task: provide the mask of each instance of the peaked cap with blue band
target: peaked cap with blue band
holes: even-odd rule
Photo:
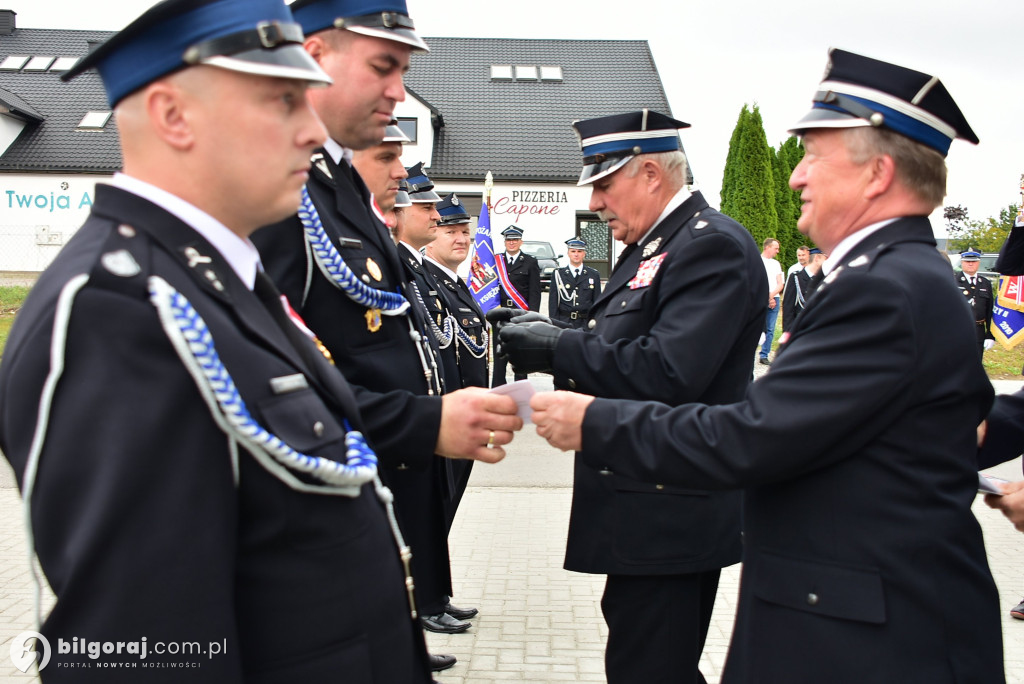
[[[511,239],[522,239],[525,231],[514,224],[509,226],[504,230],[500,233],[505,237],[506,240]]]
[[[952,97],[937,77],[832,47],[825,76],[814,98],[813,108],[789,132],[795,133],[814,128],[844,128],[868,126],[887,128],[946,155],[954,137],[976,144],[980,142]]]
[[[310,34],[331,28],[344,29],[360,34],[403,43],[412,47],[414,51],[428,52],[429,48],[423,39],[416,33],[414,23],[409,16],[405,0],[296,0],[289,7],[306,33]]]
[[[587,243],[582,239],[578,237],[575,237],[570,239],[565,242],[568,248],[573,249],[586,249]]]
[[[434,190],[434,185],[432,181],[425,173],[422,168],[424,163],[420,162],[415,165],[406,169],[408,176],[406,180],[408,187],[408,193],[410,198],[413,203],[432,203],[439,202],[441,199]]]
[[[969,250],[961,253],[961,261],[980,261],[981,257],[980,252],[973,250]]]
[[[619,169],[635,156],[640,154],[682,150],[678,129],[689,128],[689,124],[647,109],[639,111],[573,122],[580,143],[584,165],[578,182],[579,186],[591,183]]]
[[[394,207],[397,208],[403,208],[412,206],[412,202],[409,195],[408,189],[408,185],[405,179],[399,180],[399,189],[396,195]]]
[[[471,217],[467,212],[463,203],[454,192],[440,202],[436,208],[441,217],[438,226],[461,224],[467,224],[471,222]]]
[[[165,0],[152,7],[62,75],[60,79],[67,81],[91,68],[98,70],[107,92],[110,105],[114,106],[124,98],[154,81],[180,69],[202,64],[246,73],[329,84],[331,80],[304,50],[302,30],[281,0]]]

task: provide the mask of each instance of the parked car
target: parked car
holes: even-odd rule
[[[556,255],[551,243],[544,241],[523,241],[521,250],[537,259],[540,272],[541,286],[543,291],[547,291],[550,286],[550,282],[554,271],[561,266],[559,260],[563,255]]]

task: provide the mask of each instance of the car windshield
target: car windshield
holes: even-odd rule
[[[521,247],[522,251],[537,258],[555,259],[555,254],[549,242],[528,241],[524,241]]]

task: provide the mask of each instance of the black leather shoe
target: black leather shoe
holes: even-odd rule
[[[469,629],[471,623],[459,620],[446,613],[441,614],[425,616],[421,618],[422,625],[426,629],[431,632],[452,634],[464,632]]]
[[[445,613],[459,620],[467,620],[475,617],[478,613],[478,609],[474,608],[465,609],[456,607],[449,602],[445,608]]]
[[[428,654],[430,671],[437,672],[451,668],[458,661],[454,655],[446,654]]]
[[[767,358],[760,358],[759,363],[765,365],[771,365],[771,361]]]

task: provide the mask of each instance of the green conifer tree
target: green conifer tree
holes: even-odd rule
[[[759,109],[755,104],[749,111],[745,104],[733,133],[723,178],[722,203],[721,210],[746,227],[759,247],[767,237],[777,237],[779,225],[775,203],[776,189],[772,169],[774,156],[767,142]]]

